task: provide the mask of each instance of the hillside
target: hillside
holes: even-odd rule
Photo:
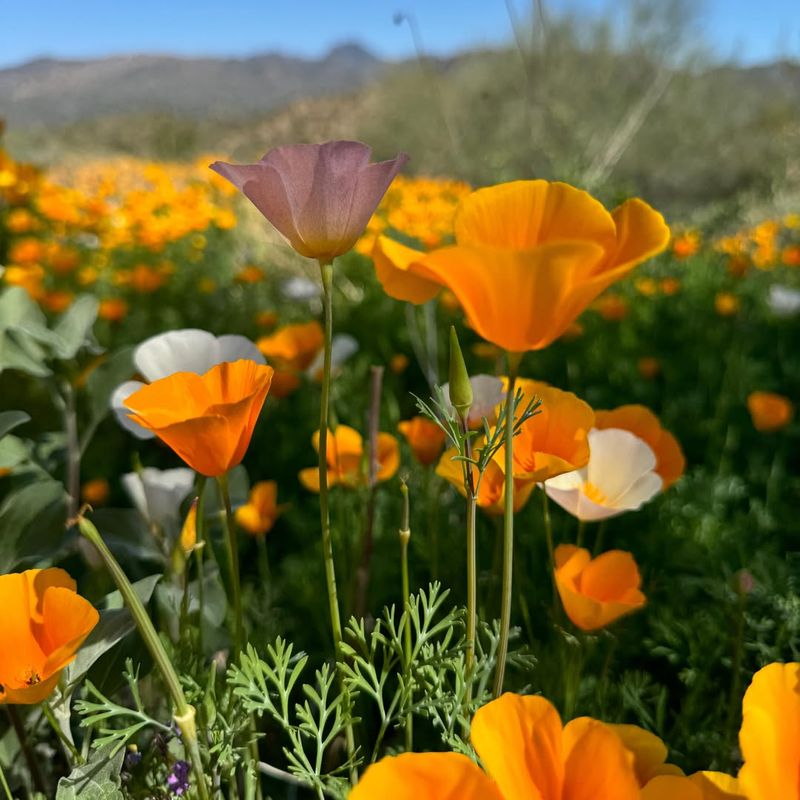
[[[358,137],[371,143],[381,157],[403,149],[412,155],[410,171],[451,175],[479,184],[517,177],[556,177],[590,188],[611,202],[635,192],[677,216],[695,213],[708,220],[763,202],[798,203],[800,184],[800,64],[786,61],[748,68],[697,60],[668,68],[645,49],[614,50],[601,40],[587,42],[566,27],[552,31],[549,48],[471,52],[451,59],[393,64],[383,62],[356,45],[341,46],[316,63],[272,54],[244,60],[184,59],[145,56],[63,65],[44,61],[0,72],[0,114],[9,117],[8,145],[17,155],[47,164],[94,155],[125,153],[147,158],[186,159],[209,151],[249,161],[280,142]]]
[[[132,55],[85,61],[38,60],[0,71],[0,116],[5,116],[11,128],[35,125],[59,125],[129,112],[166,113],[197,118],[240,115],[267,111],[296,99],[351,90],[377,78],[386,65],[359,45],[338,46],[322,59],[310,60],[270,53],[244,59],[182,58],[167,56]]]

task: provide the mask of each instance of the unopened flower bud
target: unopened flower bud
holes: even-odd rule
[[[451,326],[450,331],[449,385],[449,401],[462,418],[466,418],[473,401],[473,392],[465,362],[454,326]]]

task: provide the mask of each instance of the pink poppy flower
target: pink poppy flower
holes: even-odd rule
[[[409,158],[403,153],[388,161],[370,163],[371,147],[357,141],[333,141],[320,144],[301,144],[279,147],[269,151],[258,163],[240,166],[217,161],[210,167],[235,185],[259,210],[301,255],[326,263],[349,251],[364,231],[369,220],[395,176]]]

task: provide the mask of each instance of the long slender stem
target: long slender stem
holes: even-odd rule
[[[226,533],[227,554],[230,573],[231,590],[234,608],[234,658],[238,658],[244,646],[245,640],[243,613],[241,597],[241,585],[238,552],[237,530],[232,510],[227,474],[222,474],[217,480],[225,511],[224,518]],[[256,775],[245,770],[244,789],[246,800],[253,800],[256,796],[260,796],[260,784]],[[250,730],[252,737],[249,747],[252,759],[257,762],[259,757],[257,741],[255,735],[257,730],[254,718],[251,714],[250,723]]]
[[[477,544],[476,537],[477,493],[472,464],[468,460],[463,462],[467,500],[466,527],[467,553],[467,615],[465,660],[466,686],[464,705],[464,715],[467,720],[470,716],[470,706],[472,699],[472,677],[474,665],[475,644],[477,623]],[[459,420],[464,438],[463,455],[468,459],[472,459],[472,447],[466,418],[460,415],[462,419]]]
[[[44,794],[47,792],[47,787],[41,772],[37,758],[32,749],[23,723],[15,706],[13,705],[6,705],[6,711],[8,716],[17,737],[21,750],[29,771],[33,785],[37,792]]]
[[[83,759],[81,755],[74,744],[64,732],[61,728],[48,701],[44,701],[41,706],[43,714],[63,746],[66,755],[71,768],[77,765],[83,764]]]
[[[379,469],[378,446],[381,393],[383,374],[383,366],[374,366],[370,368],[371,373],[370,406],[368,420],[368,486],[369,492],[367,504],[360,562],[356,572],[356,589],[353,608],[356,618],[364,617],[366,611],[372,559],[374,547],[374,534],[377,493],[377,478]]]
[[[0,764],[0,785],[3,788],[6,800],[14,800],[5,776],[5,773],[3,769],[2,764]]]
[[[408,547],[411,534],[410,525],[410,507],[408,487],[404,479],[401,484],[401,490],[403,501],[402,523],[399,533],[401,548],[401,562],[403,607],[406,614],[406,623],[404,631],[404,656],[405,660],[404,669],[407,679],[410,673],[412,654],[412,644],[410,610],[410,586],[408,562]],[[413,715],[411,711],[406,714],[405,725],[405,752],[413,752]]]
[[[319,457],[321,525],[323,552],[331,621],[331,626],[337,660],[342,634],[331,534],[329,499],[327,450],[330,384],[331,384],[331,356],[333,323],[332,318],[332,263],[320,262],[323,291],[324,317],[324,354],[321,393],[318,453]]]
[[[199,610],[198,619],[198,650],[202,660],[204,649],[204,635],[203,631],[204,623],[204,560],[207,548],[210,549],[210,542],[206,543],[205,530],[205,516],[204,497],[207,480],[205,476],[199,475],[197,481],[196,535],[196,543],[195,554],[197,565],[198,595]]]
[[[505,492],[503,542],[502,602],[501,607],[500,632],[494,688],[494,696],[499,698],[503,688],[509,639],[512,596],[514,539],[513,538],[514,503],[513,450],[514,424],[514,396],[516,384],[516,374],[519,363],[519,354],[508,353],[509,372],[506,402],[505,425]]]
[[[235,522],[233,518],[227,475],[218,476],[217,481],[225,510],[224,521],[226,532],[226,544],[231,586],[231,592],[234,609],[234,659],[238,658],[238,654],[242,651],[244,643],[244,628],[241,595],[241,587],[238,554],[238,546]]]
[[[558,590],[555,578],[555,563],[554,542],[551,519],[549,509],[549,503],[547,494],[543,484],[539,486],[542,499],[542,511],[548,554],[548,570],[550,575],[552,587],[553,600],[553,611],[554,619],[557,617],[559,606]]]
[[[141,637],[151,654],[171,695],[175,707],[174,718],[181,731],[183,743],[194,771],[198,794],[201,800],[209,800],[208,790],[198,743],[195,719],[196,715],[195,709],[187,702],[177,674],[167,655],[150,618],[125,573],[106,545],[96,527],[86,518],[79,516],[77,521],[81,534],[95,546],[118,588],[133,618]]]
[[[333,283],[333,261],[319,261],[323,291],[324,321],[324,353],[320,408],[319,443],[320,511],[323,554],[335,655],[336,661],[340,659],[342,632],[332,543],[329,500],[327,448],[328,435],[329,402],[331,379],[331,363],[333,328],[333,309],[332,305]],[[346,741],[348,757],[352,762],[355,752],[355,741],[352,723],[346,726]],[[359,779],[355,766],[350,769],[350,777],[353,784]]]
[[[74,391],[69,381],[63,381],[64,425],[66,440],[67,460],[66,479],[68,510],[68,518],[72,518],[77,514],[80,501],[80,474],[81,452],[78,434]]]
[[[741,587],[737,585],[736,629],[731,669],[731,680],[729,692],[729,699],[728,712],[724,732],[724,742],[728,743],[734,740],[735,723],[737,710],[741,708],[740,687],[744,637],[746,600],[747,596]]]

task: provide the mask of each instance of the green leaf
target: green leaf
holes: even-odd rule
[[[120,562],[149,562],[162,566],[166,563],[163,553],[144,519],[136,509],[103,508],[94,511],[92,517],[93,522],[101,533],[106,544]]]
[[[50,371],[46,364],[47,350],[41,345],[53,345],[53,334],[47,327],[45,315],[22,287],[10,287],[0,294],[0,372],[5,369],[18,369],[35,376],[43,377],[49,375]]]
[[[56,536],[63,536],[66,510],[64,489],[61,483],[50,478],[35,480],[8,494],[0,507],[0,573],[9,572],[19,563],[24,554],[30,554],[39,546],[43,546]]]
[[[134,347],[127,347],[117,351],[90,373],[87,382],[87,393],[89,397],[89,418],[82,437],[82,449],[86,447],[98,425],[110,411],[110,396],[118,385],[131,378],[135,371],[132,358]]]
[[[74,301],[61,317],[53,330],[54,337],[52,350],[55,357],[61,359],[70,359],[74,357],[83,345],[92,342],[91,331],[97,316],[99,302],[96,297],[88,294],[82,294]]]
[[[72,684],[82,679],[91,666],[104,654],[135,629],[135,624],[128,610],[117,606],[122,601],[120,593],[116,591],[106,597],[106,608],[100,612],[100,620],[88,637],[74,661],[67,667],[66,673],[67,685]],[[162,575],[152,575],[133,584],[134,589],[142,602],[148,603],[159,580]]]
[[[4,436],[0,442],[0,468],[9,469],[16,467],[29,459],[30,455],[30,449],[27,443],[15,436]]]
[[[30,416],[26,413],[22,411],[5,411],[0,413],[0,438],[4,437],[12,430],[30,420]]]
[[[59,780],[55,800],[125,800],[120,788],[120,774],[125,754],[122,748],[112,757],[110,748],[104,748],[95,752],[86,764],[75,768],[70,775]]]

